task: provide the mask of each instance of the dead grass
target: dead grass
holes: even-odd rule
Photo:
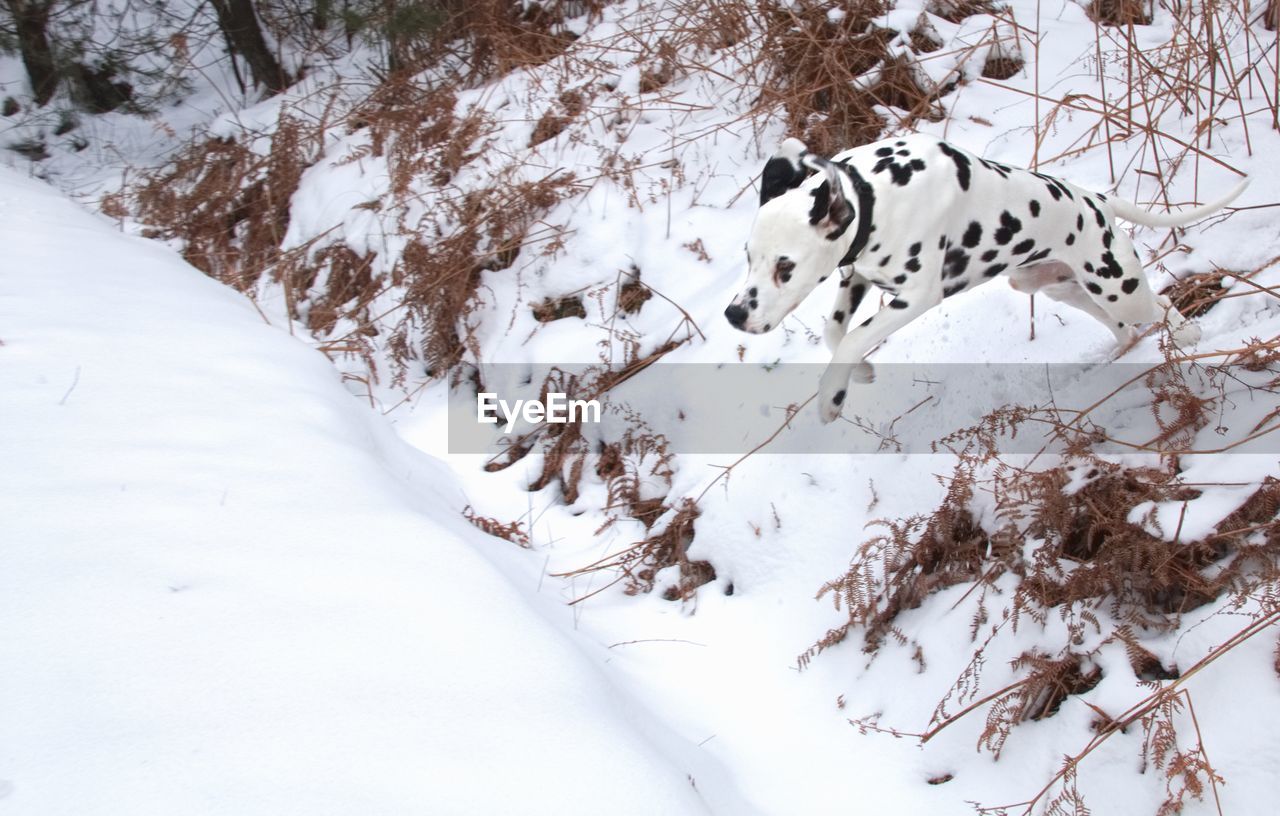
[[[763,101],[767,106],[783,109],[788,132],[801,138],[812,149],[826,156],[877,139],[886,123],[874,110],[875,100],[870,92],[859,87],[858,79],[890,58],[886,48],[893,32],[872,25],[886,11],[883,0],[855,0],[838,6],[844,17],[833,21],[825,4],[806,2],[786,5],[769,0],[760,4],[762,35],[760,52],[765,74],[761,79]]]
[[[177,241],[186,260],[203,272],[242,291],[250,291],[264,271],[280,258],[280,246],[290,221],[290,200],[303,171],[316,159],[316,151],[302,123],[285,115],[280,118],[265,153],[257,153],[237,141],[221,138],[207,140],[193,146],[132,190],[138,219],[151,226],[148,236]]]
[[[1192,702],[1179,683],[1222,652],[1214,650],[1195,667],[1164,666],[1143,641],[1179,627],[1185,614],[1214,604],[1249,621],[1238,637],[1253,637],[1280,614],[1280,479],[1266,478],[1237,509],[1220,520],[1212,532],[1189,539],[1182,530],[1187,507],[1212,485],[1184,483],[1178,463],[1218,410],[1212,382],[1185,375],[1186,361],[1170,350],[1167,364],[1145,378],[1161,433],[1144,448],[1168,451],[1152,466],[1123,465],[1091,451],[1101,439],[1084,422],[1057,422],[1066,455],[1061,464],[1039,467],[1006,465],[997,452],[1000,436],[1037,424],[1036,412],[1007,408],[945,441],[960,457],[941,504],[929,515],[874,522],[883,531],[860,545],[847,573],[820,588],[849,616],[844,624],[828,632],[798,659],[801,667],[857,631],[867,652],[877,652],[887,638],[904,645],[914,641],[900,626],[901,616],[930,596],[960,584],[976,607],[969,632],[976,646],[970,662],[938,705],[922,742],[981,708],[987,715],[977,745],[998,756],[1019,723],[1053,716],[1068,698],[1091,690],[1103,677],[1093,658],[1107,643],[1121,642],[1139,679],[1165,682],[1139,705],[1119,715],[1098,714],[1095,740],[1068,761],[1032,800],[986,811],[1031,813],[1037,807],[1083,807],[1076,764],[1106,738],[1130,724],[1141,724],[1147,737],[1142,756],[1168,779],[1167,796],[1157,813],[1176,813],[1189,799],[1215,795],[1221,777],[1209,762],[1202,742],[1185,747],[1174,722],[1185,724]],[[1070,644],[1055,654],[1025,650],[1012,664],[1016,680],[980,697],[981,680],[992,645],[1029,625],[1047,628],[1065,622],[1071,644],[1083,644],[1089,632],[1095,645],[1086,651]],[[1274,371],[1275,357],[1256,350],[1216,354],[1221,375],[1266,391],[1274,384],[1244,374]],[[1175,524],[1157,522],[1156,507],[1182,508]],[[986,524],[978,525],[977,497],[995,504]],[[1280,339],[1255,345],[1274,349]]]
[[[581,297],[576,295],[568,295],[558,298],[548,298],[539,303],[533,304],[531,308],[534,319],[540,323],[547,323],[568,318],[586,318],[587,313]]]
[[[1093,0],[1088,7],[1090,17],[1100,24],[1121,27],[1136,25],[1149,25],[1152,19],[1151,6],[1151,0]]]
[[[381,291],[383,284],[381,277],[373,275],[372,269],[377,253],[361,256],[342,243],[329,245],[317,252],[312,262],[303,267],[303,274],[308,275],[309,280],[299,280],[294,291],[306,291],[310,289],[317,274],[325,276],[325,284],[320,293],[311,302],[307,314],[307,327],[318,336],[328,336],[341,318],[351,319],[365,326],[370,326],[372,319],[369,308],[373,300]]]
[[[435,16],[430,26],[421,26],[409,35],[389,38],[391,77],[411,75],[431,65],[450,65],[462,82],[473,83],[503,75],[517,69],[540,65],[563,53],[576,37],[563,24],[567,16],[581,14],[598,15],[604,4],[595,0],[555,0],[523,4],[504,0],[443,0],[430,5],[429,12]]]
[[[1190,275],[1176,282],[1161,292],[1168,296],[1176,309],[1186,318],[1196,318],[1208,313],[1226,294],[1224,283],[1232,276],[1220,269],[1207,272]]]
[[[528,549],[531,545],[529,536],[521,521],[501,522],[493,518],[479,516],[469,505],[462,510],[463,516],[476,527],[489,534]]]

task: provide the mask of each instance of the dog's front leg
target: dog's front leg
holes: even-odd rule
[[[824,337],[828,349],[834,354],[840,343],[847,333],[848,324],[870,286],[869,281],[857,273],[852,265],[840,268],[841,279],[832,314],[826,325]]]
[[[851,378],[861,382],[870,382],[873,376],[873,367],[868,363],[863,362],[862,358],[884,339],[941,301],[941,293],[904,292],[845,336],[840,342],[830,363],[822,375],[818,393],[820,419],[825,424],[834,421],[839,415],[845,401]]]

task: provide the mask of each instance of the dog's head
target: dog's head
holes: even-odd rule
[[[783,142],[777,154],[766,163],[761,180],[760,208],[747,243],[748,274],[745,286],[725,310],[725,316],[734,327],[750,333],[764,333],[776,327],[838,264],[850,245],[849,227],[856,215],[847,187],[851,183],[840,168],[826,159],[809,153],[799,140],[792,138]]]

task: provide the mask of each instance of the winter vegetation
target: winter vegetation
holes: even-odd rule
[[[17,813],[527,813],[1250,814],[1271,812],[1280,743],[1280,258],[1274,180],[1280,169],[1280,6],[1272,0],[316,0],[0,0],[0,554],[0,808]],[[722,315],[742,284],[764,164],[787,136],[822,155],[914,132],[933,134],[998,166],[1026,167],[1161,213],[1217,200],[1247,175],[1253,183],[1233,205],[1188,228],[1130,228],[1149,282],[1202,330],[1193,345],[1152,324],[1127,348],[1082,310],[1014,290],[1003,276],[944,301],[876,347],[877,382],[852,384],[841,418],[822,426],[814,400],[838,274],[769,333],[746,335]],[[497,399],[600,409],[550,422],[503,404],[492,425],[469,420]],[[858,308],[855,325],[893,297],[873,291]]]

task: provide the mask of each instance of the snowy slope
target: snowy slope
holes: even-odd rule
[[[263,323],[247,301],[188,267],[167,250],[120,234],[52,191],[6,170],[0,178],[0,464],[0,809],[12,814],[237,814],[701,812],[700,796],[680,769],[638,728],[633,706],[486,559],[508,545],[469,529],[457,514],[458,492],[440,464],[409,450],[343,389],[325,358]]]
[[[973,629],[979,595],[967,583],[926,599],[899,621],[903,640],[864,654],[860,632],[799,671],[795,658],[848,616],[813,594],[847,569],[862,543],[882,530],[871,524],[932,511],[955,459],[888,452],[872,456],[774,455],[766,447],[704,493],[738,457],[679,454],[666,503],[696,496],[701,510],[688,556],[714,564],[717,578],[686,603],[661,600],[661,589],[676,580],[669,569],[651,595],[628,597],[611,573],[571,574],[646,537],[641,523],[625,518],[604,529],[609,499],[588,465],[576,502],[567,503],[556,485],[529,492],[543,462],[534,454],[498,474],[482,472],[475,457],[451,456],[472,502],[486,514],[527,523],[538,551],[530,560],[569,577],[555,585],[566,605],[560,614],[602,643],[623,643],[608,665],[684,735],[727,766],[746,799],[766,813],[969,814],[976,807],[1024,802],[1094,736],[1101,716],[1118,714],[1150,691],[1113,641],[1098,652],[1105,679],[1093,690],[1068,697],[1057,715],[1015,727],[999,759],[977,749],[989,707],[980,707],[924,745],[917,739],[1002,612],[998,597],[986,628]],[[469,186],[526,155],[539,174],[554,166],[590,176],[597,142],[611,145],[639,167],[637,186],[654,197],[625,208],[626,190],[604,181],[547,216],[570,235],[561,251],[488,275],[480,294],[481,371],[501,377],[496,362],[562,363],[590,358],[618,325],[636,333],[648,349],[680,331],[681,311],[656,297],[637,315],[613,315],[611,283],[632,262],[648,283],[690,315],[702,332],[662,362],[772,365],[826,360],[819,338],[836,283],[826,283],[773,333],[751,337],[732,330],[720,314],[743,280],[742,246],[754,215],[754,178],[784,132],[776,118],[747,119],[721,73],[691,70],[666,89],[687,108],[635,91],[637,66],[619,67],[618,128],[601,115],[547,143],[528,148],[528,129],[543,109],[555,69],[514,75],[462,98],[502,118],[491,149],[467,169]],[[1149,203],[1154,194],[1142,173],[1111,174],[1106,148],[1079,149],[1098,120],[1068,109],[1044,125],[1052,101],[1082,94],[1123,100],[1124,52],[1107,53],[1109,87],[1100,87],[1094,70],[1095,28],[1080,4],[1013,3],[1018,22],[1041,27],[1019,41],[1028,67],[1005,83],[973,79],[945,100],[946,120],[914,124],[988,158],[1028,167],[1040,136],[1040,169],[1106,193]],[[1038,298],[1034,341],[1029,340],[1027,298],[998,280],[937,306],[875,350],[874,361],[900,363],[1101,363],[1115,353],[1108,332],[1081,312]],[[1217,791],[1225,813],[1266,813],[1279,764],[1273,634],[1266,632],[1189,682],[1200,731],[1182,711],[1176,719],[1183,749],[1200,742],[1227,783]],[[1274,288],[1280,276],[1266,261],[1280,253],[1270,210],[1258,209],[1188,231],[1182,251],[1169,253],[1167,231],[1139,229],[1135,236],[1154,287],[1216,267],[1242,271],[1265,267],[1256,282]],[[1153,814],[1178,783],[1143,759],[1146,734],[1136,725],[1113,737],[1080,766],[1079,786],[1093,814]],[[1256,179],[1239,205],[1264,207],[1275,200],[1276,138],[1257,115],[1221,122],[1205,152]],[[1189,613],[1175,632],[1142,632],[1143,643],[1168,665],[1188,669],[1243,625],[1243,614],[1224,600]],[[1280,310],[1274,297],[1240,288],[1200,320],[1206,334],[1196,351],[1237,348],[1249,338],[1280,334]],[[1279,473],[1272,438],[1264,455],[1185,457],[1183,480],[1239,483],[1234,499],[1215,495],[1198,504],[1210,529],[1266,477]],[[975,701],[1018,679],[1008,662],[1034,646],[1053,654],[1072,643],[1055,609],[1047,626],[1028,624],[987,652],[985,674],[967,701]],[[392,413],[402,436],[424,450],[445,453],[441,431],[445,386],[435,386]],[[1212,199],[1231,185],[1232,173],[1206,160],[1198,176],[1160,155],[1178,202]],[[528,304],[583,290],[605,292],[582,319],[537,325],[528,316]],[[881,430],[902,412],[869,387],[855,387],[845,417],[860,413]],[[664,381],[660,362],[636,382],[692,417],[703,405]],[[1275,405],[1266,394],[1235,400],[1228,426],[1240,433]],[[340,182],[321,164],[302,182],[309,213]],[[949,44],[977,42],[991,18],[973,17],[961,29],[934,18]],[[1138,34],[1154,54],[1179,23],[1166,11]],[[1144,167],[1146,149],[1136,140],[1115,145],[1117,168]],[[1126,363],[1161,360],[1154,335],[1129,352]],[[1196,120],[1169,116],[1160,125],[1191,141]],[[893,14],[909,23],[931,3],[901,2]],[[858,731],[852,720],[871,720],[907,736]],[[1195,441],[1207,449],[1227,440],[1208,426]],[[1185,813],[1216,813],[1207,790]],[[982,382],[991,392],[992,407],[1019,394]],[[685,173],[660,189],[669,161]],[[1091,632],[1079,648],[1097,648],[1103,634]],[[1063,394],[1066,406],[1089,404],[1077,394]],[[1137,420],[1150,413],[1146,404],[1130,404]],[[1156,456],[1130,457],[1127,464],[1154,464]],[[796,422],[817,424],[811,405]],[[594,32],[609,37],[609,16]],[[934,424],[938,438],[956,428]],[[663,5],[639,4],[641,16]],[[1038,109],[1030,93],[1048,94]]]
[[[755,453],[717,482],[737,456],[678,452],[669,479],[649,478],[646,498],[699,501],[690,558],[711,562],[717,577],[685,602],[662,600],[675,570],[658,574],[654,593],[627,595],[614,572],[574,573],[643,539],[650,531],[610,506],[609,487],[588,462],[573,502],[554,484],[531,492],[543,461],[537,451],[500,473],[448,449],[445,405],[474,395],[410,365],[405,382],[388,376],[407,286],[386,285],[371,302],[318,335],[364,399],[352,403],[323,359],[287,342],[240,301],[183,269],[155,285],[130,262],[102,281],[95,225],[86,246],[25,226],[26,204],[10,204],[3,225],[35,265],[64,252],[95,274],[30,280],[6,266],[5,308],[29,322],[0,324],[0,359],[20,360],[41,336],[42,356],[0,370],[25,385],[6,389],[6,443],[5,500],[27,512],[3,516],[39,549],[3,575],[3,603],[56,608],[31,622],[0,659],[40,669],[6,674],[0,704],[22,713],[22,729],[0,737],[10,801],[56,813],[53,794],[32,793],[39,767],[73,806],[93,786],[120,791],[143,760],[168,762],[156,807],[193,801],[172,787],[192,778],[226,796],[230,771],[265,775],[262,811],[394,812],[397,801],[357,798],[421,794],[429,810],[449,810],[449,790],[493,797],[457,806],[461,811],[670,812],[697,791],[715,813],[973,813],[974,807],[1026,801],[1112,717],[1152,690],[1109,636],[1113,618],[1075,642],[1063,619],[1003,631],[970,691],[975,701],[1020,677],[1008,663],[1026,649],[1090,651],[1105,676],[1095,688],[1066,696],[1057,714],[1016,726],[999,758],[977,748],[989,708],[982,706],[922,746],[918,739],[1015,592],[1010,579],[992,589],[985,630],[975,627],[981,593],[963,583],[929,597],[897,619],[901,639],[864,653],[860,631],[800,669],[796,657],[849,617],[815,592],[845,571],[881,521],[935,509],[955,457],[885,453],[861,456]],[[751,337],[731,329],[721,313],[743,278],[742,246],[755,212],[755,177],[786,130],[779,111],[757,110],[752,40],[708,53],[688,44],[678,1],[626,0],[570,23],[581,35],[567,56],[457,91],[456,118],[479,123],[455,146],[468,155],[444,183],[431,171],[443,144],[398,152],[380,145],[387,135],[330,113],[322,79],[214,121],[209,132],[265,150],[282,115],[321,123],[292,201],[283,248],[301,256],[340,243],[368,258],[373,273],[394,277],[406,244],[451,234],[458,200],[569,173],[581,181],[562,200],[532,212],[528,243],[509,269],[485,269],[466,313],[477,369],[518,396],[533,396],[540,380],[520,380],[519,366],[588,361],[689,337],[662,362],[769,366],[826,361],[819,335],[836,286],[830,280],[774,333]],[[956,71],[967,80],[940,100],[946,118],[912,123],[987,158],[1042,170],[1109,194],[1162,207],[1153,172],[1163,175],[1171,205],[1215,198],[1246,171],[1255,181],[1230,219],[1199,224],[1173,243],[1165,229],[1133,233],[1154,287],[1217,267],[1254,275],[1202,317],[1202,354],[1280,335],[1280,241],[1272,213],[1280,152],[1269,111],[1275,36],[1253,19],[1253,47],[1236,38],[1229,56],[1266,74],[1212,120],[1192,107],[1127,108],[1132,67],[1113,30],[1095,28],[1082,2],[1011,1],[1008,13],[943,20],[934,1],[901,0],[884,20],[903,34],[924,19],[945,43],[924,65],[934,79]],[[1038,298],[1031,341],[1027,299],[1000,279],[942,303],[873,352],[876,363],[1104,363],[1114,354],[1109,333],[1081,312]],[[1198,717],[1175,716],[1182,748],[1200,742],[1227,783],[1216,790],[1225,813],[1268,813],[1280,760],[1274,631],[1267,631],[1184,683]],[[1206,534],[1265,479],[1280,474],[1272,437],[1259,455],[1183,456],[1180,479],[1206,487],[1203,497],[1149,508],[1167,536]],[[1154,813],[1177,782],[1146,760],[1144,729],[1134,724],[1085,760],[1077,779],[1093,814]],[[1176,629],[1138,633],[1163,666],[1187,670],[1237,632],[1262,601],[1234,607],[1225,597],[1185,615]],[[812,405],[797,418],[807,434],[892,429],[901,411],[878,387],[856,388],[842,424],[817,429]],[[330,283],[323,268],[302,295],[264,274],[252,294],[271,323],[296,330]],[[1163,5],[1133,36],[1156,63],[1185,47],[1196,4]],[[1223,416],[1191,441],[1208,449],[1231,441],[1274,407],[1274,395],[1235,388]],[[979,77],[987,37],[999,28],[1028,63],[1005,81]],[[457,517],[466,503],[486,517],[523,523],[533,549],[479,537]],[[668,386],[659,363],[631,384],[662,399],[669,417],[706,408]],[[557,135],[539,142],[532,133],[568,90],[581,91],[587,106]],[[117,756],[71,731],[93,714],[96,734],[132,736],[136,720],[156,725]],[[630,315],[617,312],[618,285],[632,269],[659,294]],[[587,315],[539,324],[530,306],[560,296],[581,297]],[[661,89],[644,82],[667,41],[687,60]],[[456,476],[405,450],[365,406],[373,402],[411,446],[446,459]],[[1104,99],[1124,114],[1109,128],[1070,100]],[[955,429],[928,405],[911,418],[940,436]],[[1162,359],[1153,335],[1128,352],[1127,363]],[[75,786],[61,780],[96,767],[116,780]],[[992,404],[1020,397],[1009,383],[983,382]],[[79,632],[52,666],[48,633]],[[1129,401],[1130,431],[1151,417],[1147,403]],[[460,787],[441,789],[421,768],[445,771]],[[340,349],[352,336],[372,350],[372,360]],[[1208,791],[1183,812],[1217,813]],[[851,719],[905,732],[902,738],[853,727]],[[67,703],[112,692],[125,704]],[[92,408],[76,433],[57,424]],[[1114,457],[1115,462],[1151,466],[1154,455]],[[134,241],[129,258],[160,255]],[[211,301],[233,316],[210,323]],[[245,793],[224,810],[251,810]],[[215,704],[187,704],[182,688]],[[1146,124],[1169,136],[1143,141]],[[572,649],[553,631],[574,629]],[[28,759],[34,745],[59,756]],[[62,716],[62,738],[45,736]]]

